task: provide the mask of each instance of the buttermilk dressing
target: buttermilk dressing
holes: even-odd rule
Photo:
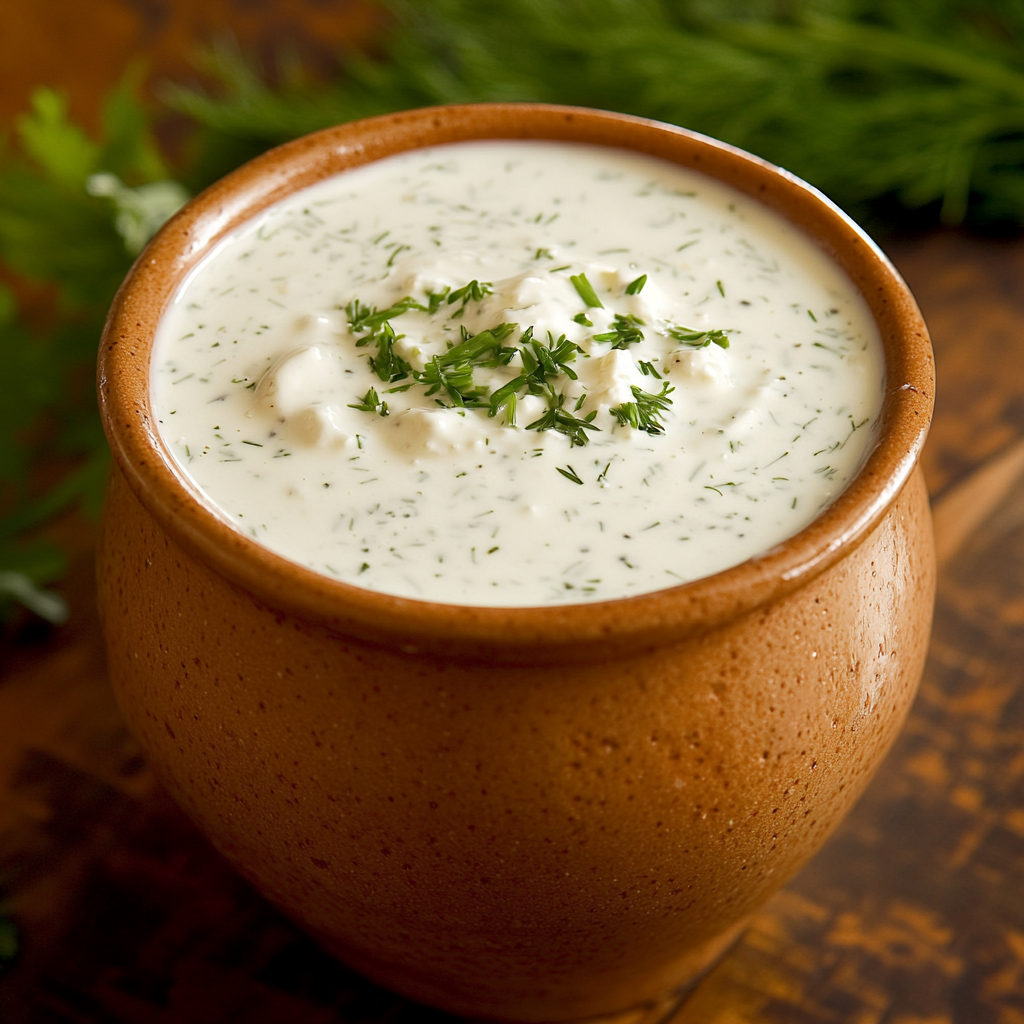
[[[880,340],[864,300],[838,267],[794,228],[747,197],[701,175],[640,154],[572,144],[489,140],[408,152],[331,178],[274,205],[219,243],[183,283],[159,326],[152,364],[152,401],[164,443],[221,516],[282,556],[346,582],[395,595],[461,604],[519,606],[616,598],[661,589],[723,570],[769,549],[807,525],[851,479],[869,449],[881,403],[884,374]]]

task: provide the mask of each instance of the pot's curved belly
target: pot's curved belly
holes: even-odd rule
[[[934,560],[927,498],[919,468],[879,525],[848,557],[796,592],[714,632],[618,661],[527,668],[409,655],[345,639],[262,604],[191,558],[163,534],[116,471],[110,485],[100,548],[100,597],[113,681],[124,714],[168,788],[223,853],[264,893],[344,960],[399,991],[455,1012],[528,1020],[565,1019],[619,1010],[683,984],[723,950],[744,920],[815,852],[858,797],[900,729],[924,666],[934,590]]]

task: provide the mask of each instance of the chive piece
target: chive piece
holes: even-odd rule
[[[588,327],[592,327],[593,325],[592,321],[587,316],[585,312],[583,312],[576,315],[572,318],[575,323]]]
[[[571,466],[567,466],[566,468],[556,467],[557,471],[562,475],[574,483],[582,486],[584,482],[582,480]]]
[[[636,295],[640,293],[647,281],[647,275],[644,274],[632,281],[626,288],[626,295]]]
[[[579,274],[570,276],[571,281],[580,297],[588,307],[599,308],[603,308],[603,304],[597,295],[593,287],[588,280],[584,272]]]

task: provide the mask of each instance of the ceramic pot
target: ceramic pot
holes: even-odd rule
[[[125,716],[167,788],[236,868],[335,955],[386,986],[453,1012],[508,1020],[557,1021],[607,1014],[635,1020],[700,974],[734,938],[747,918],[813,854],[853,804],[899,731],[923,669],[933,599],[934,564],[927,499],[916,463],[932,410],[933,365],[925,327],[906,287],[878,249],[825,198],[785,172],[730,147],[674,127],[602,112],[536,105],[494,104],[419,110],[333,128],[273,150],[205,191],[164,227],[136,264],[116,298],[102,344],[99,396],[114,458],[99,553],[100,598],[112,680]],[[761,556],[709,578],[655,593],[597,604],[535,608],[455,607],[364,591],[313,573],[262,548],[207,510],[158,437],[148,398],[150,353],[156,325],[181,279],[225,233],[292,191],[354,166],[422,145],[481,138],[570,140],[639,150],[705,173],[761,201],[807,233],[862,291],[884,340],[887,376],[879,442],[845,492],[806,530]]]

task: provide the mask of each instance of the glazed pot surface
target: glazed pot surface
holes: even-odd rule
[[[258,888],[342,959],[398,991],[455,1012],[515,1020],[563,1020],[622,1011],[682,986],[721,953],[746,918],[812,855],[857,798],[898,732],[920,678],[930,625],[935,570],[927,500],[916,462],[931,409],[931,354],[917,308],[889,264],[845,218],[805,186],[759,161],[683,131],[616,115],[523,104],[420,111],[331,130],[275,151],[217,185],[169,224],[141,258],[116,302],[104,341],[100,396],[116,460],[100,543],[100,587],[111,674],[124,713],[169,789],[220,849]],[[861,288],[883,335],[888,375],[880,441],[853,484],[812,526],[779,548],[715,577],[638,598],[554,609],[461,608],[393,598],[336,583],[268,553],[212,515],[176,469],[154,430],[147,399],[149,354],[156,325],[177,283],[222,234],[277,198],[320,177],[411,146],[480,137],[568,138],[639,149],[692,166],[759,197],[815,238]]]

